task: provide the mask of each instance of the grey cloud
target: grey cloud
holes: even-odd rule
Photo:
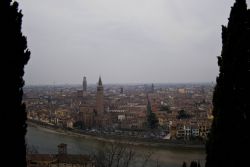
[[[28,45],[32,53],[30,61],[25,70],[25,79],[27,84],[77,83],[81,83],[82,76],[86,75],[89,83],[96,83],[99,75],[102,74],[104,82],[108,83],[139,82],[191,82],[214,81],[218,72],[217,61],[216,56],[220,55],[221,47],[221,25],[226,24],[229,13],[234,0],[188,0],[153,0],[61,0],[25,0],[19,2],[24,15],[23,22],[23,32],[28,38]]]

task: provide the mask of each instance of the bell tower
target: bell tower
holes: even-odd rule
[[[96,102],[96,110],[98,115],[102,114],[104,111],[104,95],[102,81],[100,76],[99,79],[97,86]]]

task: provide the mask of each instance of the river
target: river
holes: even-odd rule
[[[51,130],[38,127],[28,127],[28,131],[26,137],[27,144],[35,146],[38,149],[39,153],[44,153],[53,154],[57,153],[57,145],[61,143],[65,143],[69,146],[67,148],[69,154],[90,154],[97,150],[103,142],[96,140],[92,138],[84,137],[71,136],[64,134],[58,133]],[[181,167],[184,160],[189,163],[193,160],[199,160],[202,167],[204,167],[205,159],[205,150],[201,149],[194,149],[190,148],[186,149],[178,148],[163,148],[148,146],[136,146],[136,150],[138,153],[153,152],[151,159],[148,166],[156,166],[157,162],[161,167]]]

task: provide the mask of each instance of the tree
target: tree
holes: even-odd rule
[[[179,110],[178,113],[177,119],[186,119],[190,118],[190,115],[186,112],[188,111],[186,111],[182,109],[183,110]]]
[[[93,157],[97,167],[104,167],[121,166],[128,167],[130,164],[134,159],[135,152],[133,148],[131,147],[127,147],[127,145],[120,143],[110,143],[109,145],[105,144],[103,145],[102,149],[100,149],[95,153]]]
[[[85,127],[83,121],[77,121],[73,123],[73,127],[80,129],[84,129]]]
[[[129,167],[131,162],[133,162],[134,161],[135,151],[132,147],[126,144],[120,143],[108,143],[110,144],[103,143],[99,150],[98,150],[93,154],[93,158],[96,167],[113,167],[115,166],[120,167],[118,166],[125,167]]]
[[[171,113],[170,107],[167,105],[161,105],[160,108],[161,111],[166,111],[167,113]]]
[[[108,143],[102,142],[100,146],[92,155],[92,157],[94,161],[96,167],[128,167],[137,166],[146,167],[148,163],[151,159],[151,157],[153,153],[152,151],[146,152],[142,154],[138,152],[136,152],[135,147],[129,142],[124,143],[118,142],[110,142]]]
[[[182,167],[187,167],[187,163],[184,161],[182,165]]]
[[[35,147],[37,146],[27,144],[26,147],[26,153],[29,154],[38,154],[38,147]]]
[[[155,113],[152,112],[147,116],[148,126],[150,129],[156,129],[158,126],[158,120],[155,114]]]
[[[10,0],[0,0],[0,13],[1,27],[0,25],[1,41],[0,47],[1,53],[1,89],[2,87],[1,96],[1,137],[2,145],[1,149],[3,161],[11,158],[11,163],[21,167],[26,167],[26,148],[25,144],[26,124],[26,117],[25,106],[22,102],[23,89],[24,83],[23,77],[24,73],[24,66],[28,61],[30,57],[30,52],[27,48],[27,44],[26,37],[22,34],[21,30],[22,20],[22,14],[18,7],[18,3]]]
[[[155,113],[152,112],[151,104],[148,98],[147,111],[147,118],[148,128],[152,129],[156,129],[158,126],[158,120],[155,114]]]
[[[198,163],[195,161],[191,161],[190,166],[191,167],[198,167]]]
[[[207,156],[206,159],[206,167],[218,167],[224,166],[231,167],[242,166],[249,163],[249,157],[247,153],[250,147],[250,135],[249,131],[250,123],[249,117],[250,111],[250,100],[249,95],[250,81],[250,13],[245,0],[236,0],[230,14],[229,21],[227,26],[222,26],[222,49],[221,56],[218,57],[218,62],[220,73],[216,80],[217,83],[214,90],[213,99],[213,115],[214,117],[211,132],[206,147]]]

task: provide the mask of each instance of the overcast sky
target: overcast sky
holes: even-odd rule
[[[96,83],[100,74],[104,83],[151,83],[196,82],[213,82],[218,74],[217,57],[221,51],[221,25],[226,24],[234,0],[18,0],[23,13],[23,33],[27,36],[28,46],[31,51],[31,58],[28,64],[25,68],[25,75],[26,85],[35,84],[81,84],[84,74],[87,78],[88,83]],[[250,4],[250,0],[246,1]]]

